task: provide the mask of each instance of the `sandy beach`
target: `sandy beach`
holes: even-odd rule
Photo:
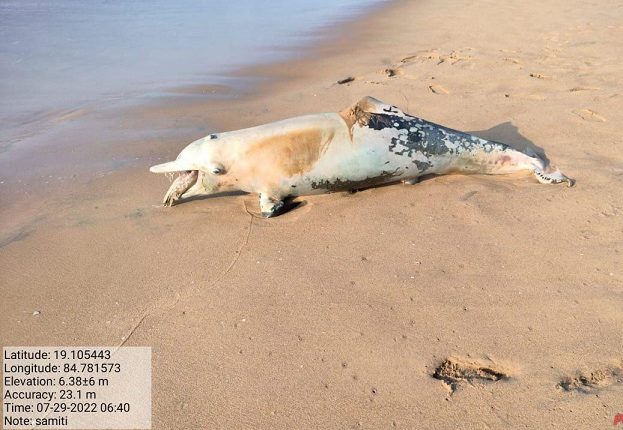
[[[239,76],[260,78],[261,83],[232,98],[189,98],[181,95],[221,90],[194,86],[149,104],[95,114],[111,128],[76,132],[76,139],[39,147],[11,145],[1,161],[0,212],[0,338],[2,345],[84,345],[153,347],[153,429],[401,428],[405,429],[612,428],[615,415],[623,412],[623,115],[623,7],[622,3],[549,0],[516,2],[398,0],[354,22],[327,29],[332,35],[292,61],[241,70]],[[149,166],[173,159],[186,144],[211,132],[239,129],[301,114],[339,111],[368,94],[427,120],[542,154],[578,183],[574,188],[540,185],[530,173],[505,176],[451,175],[429,178],[414,186],[398,184],[360,191],[299,198],[297,208],[275,219],[257,219],[257,197],[243,194],[194,200],[168,209],[159,205],[170,182],[148,171]],[[60,120],[68,128],[82,112],[72,112]]]

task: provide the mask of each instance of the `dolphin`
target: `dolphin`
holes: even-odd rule
[[[422,175],[456,173],[502,174],[530,170],[540,183],[574,185],[574,181],[536,155],[520,152],[503,143],[488,140],[417,118],[371,97],[365,97],[339,113],[323,113],[296,117],[245,129],[212,134],[192,142],[172,161],[151,167],[151,173],[180,173],[165,194],[163,204],[170,207],[185,198],[232,191],[241,191],[258,194],[261,212],[266,218],[278,215],[283,211],[285,198],[330,192],[356,190],[399,181],[414,185]]]

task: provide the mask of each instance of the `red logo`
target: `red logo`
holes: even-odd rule
[[[623,413],[618,413],[614,416],[614,420],[613,425],[616,426],[619,424],[623,424]]]

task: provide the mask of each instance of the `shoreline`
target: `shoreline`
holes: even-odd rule
[[[510,428],[590,428],[610,426],[621,407],[623,363],[621,300],[623,277],[620,267],[623,238],[623,152],[617,126],[621,123],[623,10],[572,0],[531,0],[521,3],[400,1],[366,18],[347,25],[312,57],[250,71],[258,76],[276,74],[283,79],[266,84],[246,98],[216,103],[164,104],[143,107],[133,121],[179,131],[175,136],[138,136],[121,149],[129,163],[83,180],[54,194],[35,199],[21,193],[3,203],[0,219],[10,234],[0,244],[3,301],[0,310],[0,336],[4,345],[110,345],[153,347],[153,428]],[[307,113],[341,110],[364,95],[374,96],[419,117],[518,147],[536,146],[562,171],[578,180],[575,188],[540,185],[530,175],[434,177],[414,186],[393,185],[359,192],[303,197],[298,208],[271,220],[257,219],[257,196],[239,195],[193,200],[166,210],[158,205],[169,182],[147,170],[150,165],[174,158],[186,144],[213,131],[237,129]],[[94,152],[71,156],[104,157],[112,154]],[[349,76],[354,80],[342,85],[335,82]],[[120,123],[118,132],[133,125]]]
[[[136,98],[158,97],[159,89],[169,86],[189,86],[206,83],[228,84],[231,72],[249,65],[270,63],[301,51],[318,40],[324,26],[350,19],[366,12],[373,4],[386,0],[336,0],[331,7],[321,2],[315,5],[299,3],[255,5],[247,0],[226,5],[190,2],[184,5],[153,5],[150,10],[149,2],[135,2],[124,9],[142,16],[142,24],[125,26],[123,7],[107,4],[71,7],[71,3],[29,5],[9,4],[2,8],[5,15],[8,46],[3,51],[7,84],[3,87],[6,102],[1,105],[0,114],[5,126],[0,132],[0,143],[15,142],[40,131],[42,123],[46,127],[57,119],[78,110],[93,110],[115,101]],[[83,22],[92,29],[82,34],[76,21]],[[232,27],[236,30],[220,40]],[[36,11],[30,20],[25,17]],[[185,28],[176,29],[180,23]],[[207,17],[211,23],[205,26]]]
[[[3,200],[9,203],[0,208],[0,220],[9,227],[9,233],[0,237],[0,244],[6,244],[19,237],[41,218],[41,213],[50,212],[45,207],[58,204],[58,200],[70,189],[76,197],[88,195],[91,184],[112,174],[118,183],[136,180],[136,168],[148,173],[150,166],[176,153],[192,141],[219,129],[244,128],[236,125],[237,118],[221,116],[221,111],[248,105],[264,98],[280,86],[290,86],[297,72],[329,51],[335,55],[345,48],[331,46],[331,38],[342,39],[341,32],[359,28],[369,22],[372,15],[396,6],[390,1],[370,5],[355,19],[339,18],[335,22],[301,33],[311,41],[302,46],[285,48],[292,58],[233,69],[225,78],[232,83],[225,85],[208,83],[197,85],[161,88],[164,94],[158,97],[142,95],[92,102],[69,109],[46,113],[48,119],[39,128],[19,141],[9,141],[0,152],[11,152],[12,157],[0,158],[0,183]],[[23,220],[9,216],[17,210],[26,215]],[[96,137],[96,145],[91,144],[92,135]],[[332,36],[322,35],[328,31]],[[30,168],[22,169],[26,163]]]
[[[286,65],[293,61],[307,60],[318,47],[324,46],[331,37],[336,35],[340,27],[362,19],[390,5],[391,0],[384,1],[361,7],[353,17],[342,16],[336,17],[326,24],[318,24],[309,29],[291,34],[291,38],[300,39],[299,44],[282,46],[276,43],[269,44],[263,48],[272,53],[282,52],[275,59],[244,65],[232,64],[231,68],[214,74],[208,74],[200,81],[189,84],[171,85],[171,83],[163,84],[152,84],[151,89],[104,94],[101,98],[80,102],[71,106],[58,107],[37,113],[31,121],[13,126],[17,127],[31,122],[40,124],[36,130],[25,130],[20,134],[7,138],[0,149],[5,152],[14,144],[42,134],[58,124],[88,116],[101,116],[102,112],[117,108],[131,115],[133,110],[144,106],[164,104],[160,99],[171,99],[183,104],[185,98],[207,98],[207,103],[215,103],[228,97],[234,99],[249,97],[260,92],[263,80],[277,80],[277,66]],[[257,73],[258,69],[265,73]]]

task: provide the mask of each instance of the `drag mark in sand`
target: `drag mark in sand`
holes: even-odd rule
[[[249,214],[250,218],[245,239],[241,245],[236,252],[234,258],[230,264],[221,276],[221,278],[228,274],[237,262],[238,261],[244,247],[248,245],[248,243],[253,223],[253,218],[257,216],[249,211],[246,205],[246,202],[243,202],[245,207],[245,211]]]
[[[7,236],[4,238],[0,239],[0,249],[12,243],[21,241],[29,236],[32,232],[32,230],[22,228],[16,232]]]
[[[120,348],[124,346],[125,344],[130,338],[134,333],[141,325],[148,315],[152,314],[151,313],[150,311],[146,310],[138,321],[134,324],[130,330],[127,335],[122,337],[122,341],[117,345],[114,351],[115,352]]]
[[[148,317],[157,312],[164,312],[173,308],[182,298],[182,292],[186,297],[192,292],[192,288],[187,288],[180,292],[175,292],[175,298],[171,299],[164,297],[158,300],[152,305],[147,307],[138,320],[132,326],[126,335],[121,338],[121,342],[115,347],[118,349],[126,344],[129,340],[141,326]],[[216,284],[228,274],[238,261],[243,250],[248,244],[253,224],[253,218],[260,218],[247,210],[245,202],[245,209],[250,217],[246,235],[243,241],[237,250],[233,259],[228,266],[215,281]]]
[[[26,224],[5,236],[0,238],[0,248],[3,248],[13,243],[21,241],[27,238],[35,231],[35,227],[42,222],[45,218],[42,216],[38,216]]]

